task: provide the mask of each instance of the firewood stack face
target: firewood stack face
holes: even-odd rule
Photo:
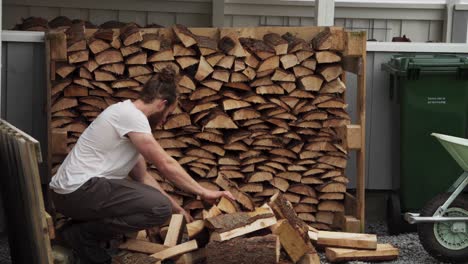
[[[347,161],[347,152],[340,129],[350,123],[344,100],[345,85],[340,79],[342,74],[341,55],[332,41],[332,34],[328,28],[316,35],[310,43],[290,33],[282,35],[274,33],[265,34],[262,39],[246,38],[231,34],[216,39],[195,34],[185,27],[178,24],[172,28],[174,37],[170,39],[155,33],[146,33],[133,24],[127,24],[119,30],[100,29],[87,38],[83,26],[74,25],[67,31],[68,61],[55,64],[55,79],[52,83],[52,128],[56,133],[66,131],[66,140],[69,151],[87,126],[108,106],[124,99],[136,99],[144,84],[166,66],[173,67],[181,76],[178,81],[179,105],[161,129],[154,131],[155,138],[191,175],[207,188],[222,189],[214,182],[219,175],[258,206],[264,203],[279,189],[290,202],[301,219],[320,229],[329,229],[336,212],[344,212],[344,195],[348,180],[344,174]],[[173,197],[197,218],[202,218],[203,204],[194,197],[178,190],[157,173],[156,168],[150,168],[150,172]],[[55,171],[64,156],[55,157]]]

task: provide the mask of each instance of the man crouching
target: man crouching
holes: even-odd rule
[[[146,83],[138,99],[134,102],[127,100],[108,107],[86,129],[51,180],[52,197],[57,211],[74,220],[72,224],[64,228],[62,235],[64,240],[85,263],[111,263],[111,257],[99,245],[101,241],[109,240],[116,235],[137,231],[163,224],[174,213],[183,214],[188,221],[192,220],[189,214],[170,197],[147,171],[146,161],[156,166],[161,175],[183,190],[196,195],[209,202],[213,202],[223,196],[233,199],[231,193],[223,191],[212,191],[201,186],[182,168],[178,162],[165,152],[152,135],[152,128],[163,125],[168,117],[176,107],[177,101],[175,73],[171,68],[166,68],[153,79]]]

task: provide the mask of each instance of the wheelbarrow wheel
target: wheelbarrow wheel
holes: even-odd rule
[[[439,222],[437,223],[422,223],[418,224],[418,233],[421,243],[426,251],[433,257],[443,262],[458,263],[466,263],[468,259],[468,231],[462,232],[452,232],[453,222]],[[460,194],[453,202],[447,210],[444,216],[461,217],[468,217],[468,200]],[[432,216],[441,205],[447,200],[451,193],[444,193],[438,195],[426,204],[421,211],[421,216]]]

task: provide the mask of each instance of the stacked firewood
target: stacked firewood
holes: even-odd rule
[[[144,84],[165,67],[172,67],[181,75],[178,81],[179,103],[174,114],[169,117],[164,127],[154,132],[156,140],[203,186],[214,189],[227,188],[236,193],[245,209],[252,210],[266,201],[279,190],[292,204],[299,218],[319,229],[330,229],[335,214],[344,212],[344,196],[348,180],[344,174],[348,155],[341,129],[350,123],[344,100],[345,85],[342,81],[341,51],[343,45],[337,45],[330,29],[326,28],[307,41],[292,33],[283,34],[267,33],[261,38],[240,37],[233,33],[218,38],[198,35],[181,25],[176,25],[171,29],[147,31],[129,23],[118,30],[99,29],[89,35],[82,23],[75,23],[66,29],[67,43],[67,61],[54,64],[51,92],[52,136],[66,141],[62,154],[70,150],[86,127],[108,106],[124,99],[136,99]],[[149,171],[173,197],[197,219],[202,219],[203,205],[197,198],[178,190],[158,174],[156,167]],[[54,170],[58,168],[63,156],[56,156]]]

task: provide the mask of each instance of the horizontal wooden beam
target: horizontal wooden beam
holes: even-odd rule
[[[351,124],[346,126],[346,135],[347,145],[349,149],[361,149],[362,146],[361,141],[361,133],[362,133],[360,125]]]
[[[366,52],[365,47],[362,42],[366,42],[365,36],[365,32],[359,31],[361,32],[347,32],[345,33],[347,38],[347,44],[343,53],[344,56],[351,56],[360,57],[365,56]]]

